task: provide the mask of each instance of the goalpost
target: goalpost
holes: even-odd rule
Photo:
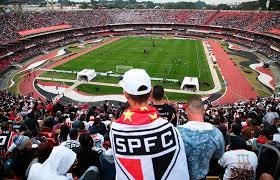
[[[116,66],[116,71],[117,73],[121,73],[122,74],[131,69],[133,69],[133,66],[119,65]]]

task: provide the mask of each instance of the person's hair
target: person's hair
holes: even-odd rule
[[[66,119],[65,116],[60,116],[58,119],[58,123],[63,123],[65,120]]]
[[[63,124],[60,128],[60,142],[66,141],[67,139],[67,137],[70,131],[68,126],[65,124]]]
[[[270,109],[271,112],[277,112],[275,105],[274,107],[273,105]]]
[[[1,130],[4,131],[8,131],[9,129],[9,123],[4,121],[3,121],[1,125]]]
[[[76,139],[77,139],[78,135],[78,130],[75,128],[71,128],[70,131],[69,135],[70,139],[73,139],[71,140]]]
[[[271,128],[270,126],[265,128],[261,131],[261,135],[266,137],[268,140],[272,140],[273,138],[273,136],[275,133]]]
[[[241,124],[241,119],[238,117],[235,118],[235,123],[237,124]]]
[[[26,136],[30,138],[32,138],[33,133],[31,132],[33,131],[28,130],[26,131],[24,131],[23,135]]]
[[[27,130],[27,128],[26,124],[22,123],[20,125],[19,132],[23,132]]]
[[[222,116],[220,116],[220,123],[222,123],[222,124],[226,122],[226,118]]]
[[[96,117],[95,117],[93,121],[95,122],[93,123],[99,124],[101,122],[101,118],[98,116]]]
[[[71,121],[74,121],[76,116],[75,113],[71,112],[73,113],[70,113],[69,117]]]
[[[250,122],[251,126],[257,126],[257,121],[254,119],[253,118]]]
[[[47,142],[43,142],[38,145],[38,149],[36,153],[37,153],[36,155],[38,159],[39,164],[40,163],[44,163],[49,156],[52,151],[53,147],[54,146],[52,146]]]
[[[85,125],[82,121],[79,125],[79,128],[78,128],[81,132],[81,130],[85,130]]]
[[[47,127],[52,128],[53,126],[53,118],[50,116],[48,117],[43,121],[43,125]]]
[[[58,118],[62,116],[62,112],[61,111],[57,111],[56,114],[57,119]]]
[[[90,149],[93,147],[93,140],[89,133],[84,133],[80,135],[79,138],[80,145],[83,150]]]
[[[240,136],[230,136],[230,147],[229,145],[230,150],[242,149],[246,149],[247,148],[246,141]]]
[[[232,124],[231,128],[231,132],[236,135],[240,135],[242,131],[242,129],[240,125],[236,124]]]
[[[202,100],[198,97],[196,96],[192,96],[187,102],[187,104],[188,108],[203,109],[203,104]]]
[[[80,115],[79,120],[80,121],[85,121],[86,115],[84,113]]]
[[[152,94],[154,99],[157,100],[162,100],[164,96],[164,89],[161,85],[157,85],[153,87],[153,93]]]
[[[215,117],[213,120],[213,124],[215,125],[219,125],[220,123],[221,122],[219,117]]]
[[[150,91],[149,93],[141,95],[134,95],[128,94],[129,96],[132,100],[133,101],[138,104],[141,104],[147,102],[149,97],[151,93]],[[142,91],[147,90],[147,87],[145,86],[140,86],[138,90],[138,91]]]

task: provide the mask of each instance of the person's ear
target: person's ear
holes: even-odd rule
[[[152,86],[149,96],[151,98],[153,98],[153,88]]]
[[[190,112],[191,109],[190,106],[187,106],[186,109],[187,112]]]
[[[149,95],[148,100],[149,102],[153,102],[154,101],[153,94],[153,89],[152,89]]]
[[[127,100],[131,99],[130,98],[128,94],[128,92],[127,94],[124,90],[123,93]]]

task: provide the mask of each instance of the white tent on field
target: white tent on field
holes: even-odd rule
[[[192,91],[198,91],[199,89],[199,82],[197,77],[187,77],[185,76],[181,85],[181,89],[183,90]]]
[[[96,73],[94,69],[83,69],[83,70],[77,73],[77,80],[81,80],[88,81],[92,80],[95,76],[96,78]]]

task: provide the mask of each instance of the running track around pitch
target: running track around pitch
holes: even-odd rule
[[[240,100],[248,100],[252,98],[256,99],[258,95],[254,88],[253,88],[247,80],[242,74],[237,66],[235,66],[233,62],[230,58],[229,56],[220,45],[218,41],[209,40],[208,43],[209,43],[213,53],[217,60],[217,64],[218,64],[221,70],[221,72],[225,80],[227,85],[227,89],[224,95],[213,103],[214,105],[218,105],[223,104],[223,105],[232,103],[236,102]]]
[[[44,72],[45,71],[34,71],[36,72],[31,72],[30,76],[27,75],[22,78],[19,83],[19,92],[24,95],[26,95],[30,93],[33,93],[32,97],[35,98],[40,98],[44,100],[45,100],[45,97],[43,97],[34,89],[33,82],[37,76],[38,76]],[[112,38],[110,39],[93,47],[88,49],[86,49],[78,53],[68,57],[58,60],[52,64],[49,65],[44,68],[48,69],[51,69],[59,65],[69,61],[85,54],[96,49],[101,47],[105,45],[113,42],[119,40],[119,38]],[[48,56],[51,54],[52,56],[53,52],[49,54],[44,56]],[[39,60],[36,60],[29,64],[31,64]],[[42,58],[41,56],[40,58]]]

